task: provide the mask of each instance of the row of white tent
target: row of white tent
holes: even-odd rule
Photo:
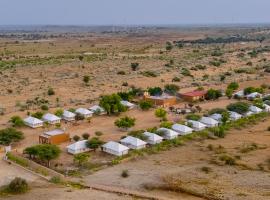
[[[244,90],[241,90],[233,94],[234,97],[245,98],[249,100],[253,100],[257,98],[260,98],[261,100],[261,98],[269,96],[270,94],[268,94],[264,95],[258,92],[254,92],[246,95],[244,94]]]
[[[215,127],[219,125],[222,118],[221,114],[216,113],[206,117],[202,117],[199,121],[192,120],[188,120],[185,125],[179,124],[174,124],[171,129],[165,128],[159,128],[156,133],[163,133],[159,134],[148,132],[144,132],[143,135],[146,136],[146,140],[144,141],[138,138],[132,136],[128,136],[118,142],[112,141],[108,142],[102,146],[102,151],[106,152],[113,155],[120,156],[124,155],[128,153],[129,149],[140,149],[145,148],[147,144],[153,145],[160,143],[164,140],[170,140],[176,138],[176,137],[190,134],[194,131],[200,131],[206,128]],[[67,147],[69,153],[74,154],[89,151],[89,150],[86,146],[87,139],[83,141],[79,141]],[[247,116],[265,111],[270,113],[270,106],[266,105],[264,110],[263,110],[255,106],[249,106],[249,112],[244,115]],[[239,119],[244,116],[235,112],[229,111],[230,116],[230,120],[234,121]]]
[[[62,119],[68,121],[74,121],[75,119],[76,114],[80,114],[81,115],[85,117],[83,118],[88,118],[92,117],[94,113],[97,114],[101,115],[106,113],[104,109],[98,105],[94,105],[88,109],[84,108],[79,108],[75,110],[75,113],[72,112],[65,109],[61,117],[56,116],[56,115],[49,113],[43,115],[41,120],[34,117],[30,116],[24,119],[24,123],[28,126],[34,128],[42,127],[44,122],[46,122],[50,124],[56,124],[60,123]],[[135,104],[133,104],[127,101],[121,101],[121,104],[131,109],[135,107]]]

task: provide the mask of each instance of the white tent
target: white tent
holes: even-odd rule
[[[154,133],[148,132],[144,132],[143,135],[147,137],[146,142],[152,145],[157,144],[162,142],[163,138],[160,136]]]
[[[266,104],[263,104],[264,108],[265,113],[266,112],[270,112],[270,106]]]
[[[178,124],[174,124],[172,127],[173,130],[179,133],[179,135],[185,135],[189,134],[193,132],[193,131],[194,130],[189,127],[185,125]]]
[[[62,117],[64,120],[69,121],[74,121],[75,119],[75,114],[69,111],[65,110],[64,111]]]
[[[135,106],[136,105],[127,101],[120,101],[120,103],[124,106],[129,108],[127,109],[133,109]]]
[[[28,117],[24,119],[24,124],[32,128],[36,128],[44,126],[43,125],[43,121],[40,120],[31,116]]]
[[[87,140],[81,140],[83,141],[79,141],[72,144],[68,146],[67,145],[67,149],[68,153],[73,154],[77,154],[85,152],[92,150],[88,148],[86,144],[87,144]]]
[[[94,113],[99,115],[106,114],[105,110],[103,109],[105,108],[103,108],[98,105],[95,105],[91,107],[90,106],[89,110]]]
[[[170,129],[164,128],[159,128],[157,131],[157,133],[161,133],[161,137],[163,137],[163,138],[168,140],[173,139],[177,137],[178,137],[179,134],[177,132]]]
[[[75,112],[78,114],[80,114],[86,118],[88,118],[92,117],[93,113],[94,112],[87,110],[89,109],[82,108],[78,108],[78,110],[77,108]]]
[[[254,113],[257,114],[257,113],[261,113],[263,110],[262,109],[252,105],[252,106],[249,107],[249,110]]]
[[[207,126],[204,124],[198,121],[190,120],[189,121],[188,119],[187,124],[189,123],[193,126],[192,127],[195,131],[199,131],[204,130]]]
[[[222,117],[222,115],[218,113],[216,113],[209,116],[209,117],[219,122],[221,121]]]
[[[252,100],[256,98],[262,98],[262,94],[261,94],[257,92],[252,92],[254,93],[251,93],[247,95],[246,96],[247,99]]]
[[[61,122],[61,118],[60,118],[57,116],[53,114],[48,113],[44,115],[43,115],[42,119],[44,120],[42,121],[48,122],[50,124],[57,124]]]
[[[243,115],[246,116],[250,116],[254,114],[253,112],[249,111]]]
[[[214,127],[218,126],[219,122],[214,119],[213,119],[209,117],[202,117],[199,121],[204,124],[208,127]]]
[[[125,139],[120,140],[120,143],[130,148],[131,149],[140,149],[145,148],[147,143],[142,140],[139,139],[131,136],[128,136],[124,138]]]
[[[239,97],[237,98],[242,98],[246,95],[244,95],[244,90],[241,90],[237,92],[232,95],[236,98]]]
[[[232,111],[229,111],[230,116],[230,120],[233,120],[234,121],[239,119],[242,118],[242,115]]]
[[[102,150],[103,151],[113,155],[120,156],[127,154],[128,154],[128,152],[129,148],[119,143],[112,141],[111,141],[107,143],[103,145],[102,146],[101,148]]]

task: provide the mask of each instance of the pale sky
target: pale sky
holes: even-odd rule
[[[0,25],[90,25],[117,25],[164,24],[200,24],[247,23],[270,23],[270,0],[0,0]]]

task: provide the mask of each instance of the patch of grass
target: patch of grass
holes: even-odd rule
[[[226,165],[235,165],[236,163],[236,162],[234,158],[228,155],[224,154],[224,155],[219,156],[219,160],[223,161]]]
[[[8,159],[16,163],[17,164],[18,164],[24,167],[28,167],[29,165],[28,161],[19,157],[16,156],[10,153],[7,153],[7,155]]]
[[[129,171],[127,170],[123,170],[121,174],[121,177],[125,178],[129,177]]]
[[[210,167],[205,166],[201,168],[201,171],[205,172],[207,174],[213,171],[212,170]]]

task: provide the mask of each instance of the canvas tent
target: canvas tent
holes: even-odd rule
[[[219,122],[222,120],[222,115],[218,113],[216,113],[209,116],[209,117]]]
[[[48,113],[44,115],[43,115],[42,119],[44,120],[42,121],[48,122],[50,124],[59,124],[61,122],[61,118],[60,118],[57,116],[53,114]]]
[[[89,110],[94,113],[98,115],[106,114],[105,110],[103,109],[105,108],[103,108],[98,105],[95,105],[91,107],[90,106]]]
[[[218,126],[219,122],[214,119],[213,119],[209,117],[202,117],[199,121],[204,124],[208,127],[214,127]]]
[[[144,132],[143,135],[147,137],[146,142],[152,145],[157,144],[162,142],[163,138],[160,136],[154,133],[148,132]]]
[[[180,134],[178,135],[185,135],[189,134],[193,132],[193,131],[194,130],[189,127],[185,125],[177,124],[175,124],[172,126],[172,130],[176,131],[176,132]]]
[[[244,90],[241,90],[233,94],[233,97],[236,98],[241,98],[245,97]]]
[[[135,104],[128,102],[130,101],[125,101],[124,100],[120,101],[121,104],[129,109],[133,109],[135,106]]]
[[[168,140],[173,139],[177,137],[178,137],[179,134],[177,132],[170,129],[164,128],[160,128],[157,130],[157,134],[158,132],[160,136],[161,134],[161,138],[162,136],[163,138]]]
[[[239,119],[242,118],[242,115],[232,111],[229,111],[230,116],[230,120],[233,120],[234,121]]]
[[[79,108],[77,109],[76,109],[75,113],[76,111],[76,113],[81,115],[85,117],[83,118],[88,118],[92,117],[93,113],[93,112],[88,110],[88,109],[83,108]]]
[[[87,140],[81,140],[83,141],[79,141],[72,144],[68,146],[67,145],[67,149],[68,153],[73,154],[77,154],[89,151],[91,150],[87,147],[86,143],[87,145]]]
[[[251,93],[247,95],[246,94],[246,98],[249,100],[252,100],[256,98],[262,98],[262,94],[261,94],[257,92],[252,92],[254,93]]]
[[[24,119],[24,124],[32,128],[36,128],[44,126],[43,125],[43,121],[40,120],[34,117],[30,116]]]
[[[254,114],[261,113],[263,110],[262,109],[255,106],[250,106],[249,109],[251,112],[256,113]]]
[[[69,112],[71,111],[64,110],[62,117],[64,120],[69,121],[74,121],[75,119],[75,115],[76,117],[75,113]]]
[[[131,149],[140,149],[145,148],[147,143],[142,140],[131,136],[129,136],[125,137],[126,138],[120,140],[120,143],[130,148]]]
[[[204,130],[207,126],[204,124],[198,121],[193,120],[189,120],[188,119],[187,124],[190,123],[192,127],[195,131],[199,131]]]
[[[129,148],[119,143],[113,141],[109,141],[111,142],[108,142],[101,147],[102,151],[103,151],[110,154],[118,156],[122,156],[126,154],[128,154],[128,152]]]

